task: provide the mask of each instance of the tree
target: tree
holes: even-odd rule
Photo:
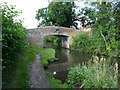
[[[117,38],[118,36],[117,40],[120,40],[120,35],[119,37],[120,33],[120,2],[116,2],[114,5],[114,14],[115,12],[114,16],[118,30],[118,31]]]
[[[82,8],[81,11],[80,9],[78,14],[77,17],[78,15],[77,20],[80,21],[82,23],[82,27],[92,26],[95,22],[96,18],[94,15],[96,12],[93,8],[85,7],[86,8]]]
[[[18,55],[19,52],[20,54],[23,48],[24,48],[26,35],[25,29],[26,30],[22,25],[22,23],[21,25],[22,21],[16,21],[15,18],[22,12],[20,12],[16,10],[15,11],[15,6],[8,6],[6,3],[2,5],[2,11],[1,9],[2,13],[2,49],[3,53],[2,51],[3,66],[7,67],[5,68],[11,68],[9,67],[13,66],[14,62],[14,59],[16,55]]]
[[[43,8],[38,10],[35,18],[39,21],[40,21],[38,27],[41,26],[55,25],[58,26],[69,27],[73,26],[77,28],[77,23],[75,22],[76,20],[76,16],[77,16],[75,12],[75,10],[76,6],[75,6],[74,2],[59,2],[53,3],[54,2],[50,3],[48,7],[47,8]]]
[[[98,3],[100,2],[95,2],[90,5],[95,8],[91,11],[91,7],[84,8],[84,9],[80,11],[80,14],[81,18],[78,17],[78,19],[83,20],[83,26],[92,25],[94,26],[92,37],[93,38],[89,39],[83,40],[81,37],[75,39],[76,41],[75,45],[73,46],[77,46],[78,44],[78,49],[80,47],[80,49],[81,51],[82,49],[82,48],[87,51],[92,52],[106,54],[108,54],[112,56],[113,55],[117,55],[118,57],[118,48],[119,36],[118,38],[119,32],[119,21],[120,23],[119,14],[119,10],[120,10],[119,6],[119,2],[114,3],[112,2],[104,2]],[[79,42],[83,42],[82,43],[79,47],[79,43]],[[91,22],[92,20],[92,23],[89,23],[88,18]],[[80,46],[84,46],[82,47],[81,48]],[[80,38],[81,38],[81,40],[79,39]]]
[[[101,3],[97,3],[97,8],[98,10],[96,16],[95,14],[96,18],[96,21],[94,25],[95,29],[96,32],[98,32],[97,34],[101,35],[100,36],[99,38],[103,38],[105,45],[105,50],[109,52],[114,51],[117,49],[118,41],[117,37],[118,35],[118,30],[114,16],[115,16],[114,9],[115,11],[114,3],[110,2],[103,2],[100,4]]]

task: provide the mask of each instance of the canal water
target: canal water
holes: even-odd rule
[[[48,68],[46,70],[49,72],[53,73],[55,78],[61,80],[63,82],[65,82],[67,77],[68,71],[69,68],[72,67],[73,67],[79,64],[80,63],[82,63],[86,62],[91,58],[91,54],[88,54],[84,53],[71,50],[65,49],[67,48],[63,48],[60,46],[55,45],[52,43],[48,42],[44,42],[44,47],[48,48],[52,48],[55,49],[56,54],[56,58],[58,58],[58,61],[57,61],[53,63],[49,64]]]
[[[65,82],[68,74],[68,69],[71,67],[73,67],[79,64],[81,64],[85,62],[87,62],[91,59],[92,55],[92,54],[85,53],[72,50],[67,49],[60,46],[54,45],[53,43],[49,42],[44,42],[44,47],[48,48],[52,48],[55,49],[56,54],[56,58],[60,59],[59,60],[53,63],[49,64],[48,68],[45,70],[53,74],[55,78],[61,80],[63,82]],[[120,69],[120,62],[119,58],[112,58],[117,61],[118,64],[118,68],[120,71],[119,67]],[[119,70],[118,73],[120,72]],[[120,83],[120,80],[119,81]]]

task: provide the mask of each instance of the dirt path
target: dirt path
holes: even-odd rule
[[[47,79],[44,71],[40,60],[40,55],[36,54],[36,59],[30,66],[29,74],[31,83],[32,83],[33,88],[49,88],[48,80]]]

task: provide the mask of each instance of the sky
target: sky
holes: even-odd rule
[[[49,4],[48,0],[3,0],[1,1],[4,2],[2,1],[6,2],[11,5],[16,5],[16,10],[19,10],[17,11],[22,10],[22,15],[21,13],[19,17],[17,18],[22,19],[23,19],[24,23],[23,21],[23,27],[24,25],[27,29],[36,28],[37,28],[37,24],[38,24],[37,20],[35,19],[36,13],[37,10],[41,8],[47,7]],[[79,5],[84,7],[84,4],[82,3],[78,3]],[[52,0],[49,0],[50,1]]]
[[[2,0],[2,2],[5,1],[3,2],[8,2],[8,4],[12,5],[16,5],[16,10],[22,10],[22,14],[19,15],[21,16],[17,17],[24,20],[23,25],[24,26],[27,28],[36,28],[38,23],[37,22],[36,18],[35,20],[36,12],[37,10],[41,8],[47,7],[49,3],[48,4],[48,0]]]

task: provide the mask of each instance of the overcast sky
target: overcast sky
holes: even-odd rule
[[[47,7],[49,3],[48,0],[2,0],[2,2],[5,1],[3,2],[8,2],[8,4],[12,5],[16,5],[16,9],[18,10],[22,10],[23,13],[21,14],[19,18],[22,19],[24,18],[24,20],[23,24],[27,29],[32,28],[36,28],[38,23],[37,22],[36,18],[35,20],[36,12],[37,10],[41,8]],[[83,3],[79,3],[79,5],[84,7],[84,4]]]

